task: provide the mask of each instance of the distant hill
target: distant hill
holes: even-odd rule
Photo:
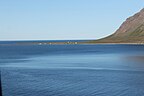
[[[126,20],[115,33],[109,36],[98,40],[90,41],[90,43],[143,43],[144,45],[144,8],[139,12],[135,14],[136,15],[130,17],[127,19]]]

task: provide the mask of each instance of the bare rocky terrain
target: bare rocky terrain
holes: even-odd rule
[[[130,17],[126,19],[126,20],[115,33],[109,36],[98,40],[90,41],[90,43],[136,43],[140,44],[140,43],[144,44],[144,7],[141,11]]]

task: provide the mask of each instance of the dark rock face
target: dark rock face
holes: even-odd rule
[[[139,12],[135,14],[135,15],[128,18],[120,27],[115,33],[110,36],[107,37],[99,40],[93,41],[91,42],[100,43],[144,43],[144,8]]]

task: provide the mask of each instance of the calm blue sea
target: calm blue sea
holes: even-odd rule
[[[144,45],[13,45],[15,46],[9,45],[0,45],[0,61],[1,73],[3,92],[3,96],[144,96]]]

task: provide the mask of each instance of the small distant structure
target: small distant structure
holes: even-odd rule
[[[73,43],[76,44],[78,44],[78,42]]]
[[[37,44],[40,45],[42,45],[42,43]]]
[[[67,43],[68,44],[70,44],[69,40]]]

